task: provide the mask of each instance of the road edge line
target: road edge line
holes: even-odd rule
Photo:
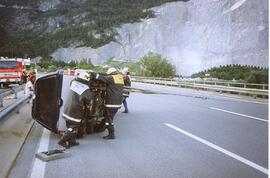
[[[29,178],[44,178],[46,166],[46,162],[42,161],[39,159],[35,157],[33,166],[32,167]],[[45,128],[44,127],[37,151],[38,152],[47,151],[49,146],[50,140],[50,138],[51,132]]]

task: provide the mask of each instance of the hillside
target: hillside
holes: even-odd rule
[[[140,20],[154,17],[153,11],[148,9],[174,0],[141,0],[137,1],[129,0],[43,0],[39,1],[31,0],[2,0],[0,3],[0,56],[8,56],[13,57],[18,56],[22,57],[24,56],[37,57],[35,56],[49,57],[52,52],[61,47],[67,47],[71,46],[75,47],[84,46],[95,48],[100,47],[114,40],[117,33],[114,28],[126,23],[140,22]]]
[[[175,66],[178,74],[186,76],[213,67],[222,65],[233,64],[250,65],[264,67],[268,67],[268,0],[221,0],[191,0],[187,2],[170,2],[150,9],[155,12],[155,18],[146,19],[141,22],[125,24],[116,29],[117,33],[116,40],[96,49],[84,46],[78,47],[70,46],[66,48],[60,48],[52,54],[54,59],[67,61],[86,58],[91,60],[94,64],[103,64],[107,59],[114,58],[121,60],[128,60],[137,61],[150,51],[159,54]]]
[[[0,56],[24,56],[50,58],[67,62],[72,60],[78,62],[84,59],[89,60],[95,65],[103,64],[109,59],[114,58],[121,61],[137,61],[149,52],[160,54],[176,67],[177,74],[186,76],[213,67],[230,64],[237,64],[264,67],[268,67],[268,32],[269,28],[268,9],[268,0],[191,0],[187,1],[157,0],[63,0],[1,0],[0,11],[0,40]]]

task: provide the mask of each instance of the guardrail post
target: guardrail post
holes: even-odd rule
[[[14,91],[15,97],[16,100],[18,98],[18,94],[16,90]]]
[[[3,107],[3,98],[4,97],[0,96],[0,107]]]
[[[14,99],[17,99],[18,97],[17,91],[16,88],[12,88],[12,92],[15,96],[14,95]]]
[[[244,88],[246,88],[246,84],[244,84]]]

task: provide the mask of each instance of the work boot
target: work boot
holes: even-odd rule
[[[126,110],[121,113],[128,113],[128,110]]]
[[[108,135],[103,137],[103,139],[115,139],[115,135],[113,134],[109,135],[111,134]]]
[[[70,147],[74,146],[78,146],[79,144],[80,143],[76,141],[76,133],[71,133],[71,136],[69,141],[68,142],[68,143]]]
[[[103,137],[103,139],[115,139],[115,136],[114,131],[110,131],[109,129],[109,134],[108,135]]]
[[[68,143],[61,140],[58,142],[59,145],[66,148],[67,149],[71,148],[70,147]]]
[[[63,137],[62,137],[58,143],[60,145],[66,148],[67,149],[69,149],[70,148],[69,143],[70,137],[70,133],[68,132],[66,132]]]
[[[58,143],[60,145],[66,148],[67,149],[71,148],[70,147],[70,141],[74,143],[75,144],[74,142],[76,142],[75,137],[76,139],[76,134],[72,132],[73,130],[72,128],[68,128],[68,129],[62,137]]]

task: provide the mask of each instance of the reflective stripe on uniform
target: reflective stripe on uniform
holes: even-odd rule
[[[106,126],[110,125],[114,125],[114,123],[111,123],[111,124],[107,122],[105,124]]]
[[[81,119],[77,119],[69,116],[63,113],[63,117],[64,117],[68,120],[70,120],[76,122],[81,122]]]
[[[121,104],[119,105],[105,104],[106,107],[117,108],[121,107],[122,105]]]

